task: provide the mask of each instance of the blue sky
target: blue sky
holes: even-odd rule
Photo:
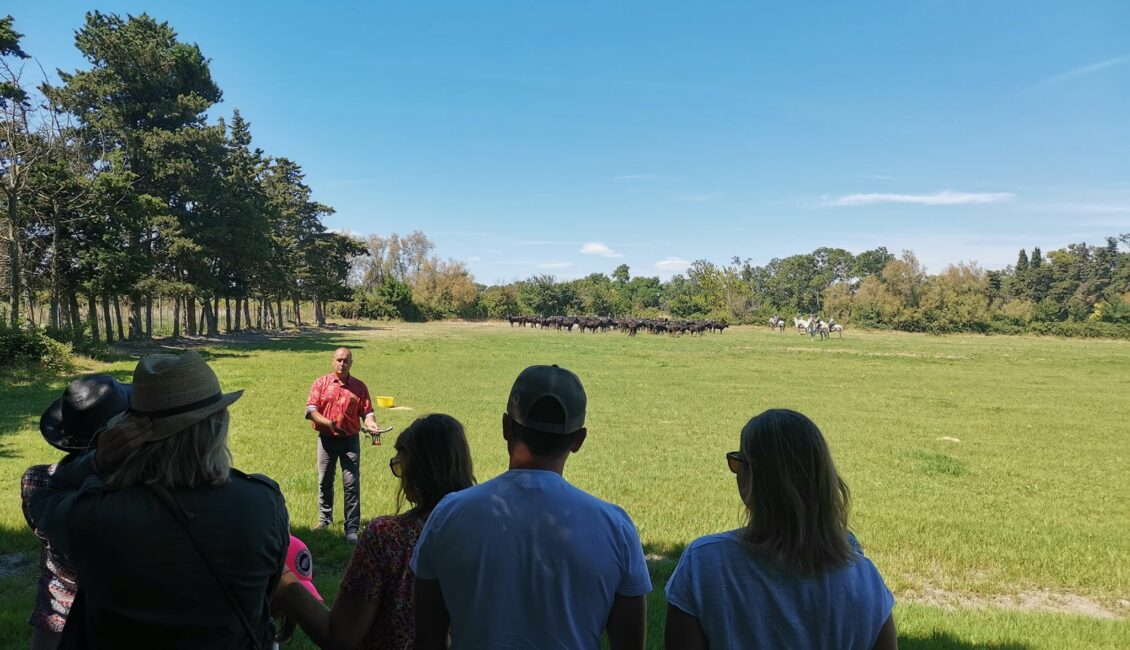
[[[337,208],[327,225],[360,234],[423,231],[437,244],[437,254],[466,261],[478,281],[489,284],[546,272],[566,279],[629,264],[633,274],[668,277],[698,258],[721,263],[736,255],[759,263],[820,247],[912,249],[932,272],[962,260],[997,269],[1014,261],[1019,247],[1052,249],[1074,241],[1095,242],[1130,229],[1130,2],[941,1],[761,3],[625,2],[99,2],[9,0],[2,11],[13,14],[27,50],[49,70],[84,67],[72,41],[86,10],[149,14],[173,24],[183,40],[199,44],[225,97],[216,115],[238,108],[251,121],[255,145],[303,164],[316,198]]]

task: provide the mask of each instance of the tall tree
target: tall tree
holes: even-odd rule
[[[21,34],[14,30],[12,16],[0,17],[0,182],[5,200],[3,219],[7,253],[9,308],[10,325],[14,328],[20,326],[20,300],[23,289],[21,244],[25,238],[20,202],[27,191],[29,172],[46,153],[43,141],[36,132],[36,118],[39,107],[34,104],[22,78],[23,68],[21,61],[30,58],[20,47]]]
[[[178,231],[191,239],[208,230],[207,217],[201,210],[218,203],[214,196],[220,137],[214,128],[205,128],[205,111],[221,98],[220,90],[212,80],[207,60],[195,44],[181,43],[172,27],[145,14],[125,17],[95,11],[87,14],[84,26],[76,32],[75,43],[91,67],[73,72],[58,71],[62,85],[44,90],[57,105],[75,115],[87,140],[100,152],[99,159],[120,165],[121,172],[131,174],[133,192],[139,197],[126,203],[160,209],[134,212],[135,221],[122,246],[139,261],[129,265],[144,275],[123,278],[102,290],[131,294],[135,320],[140,320],[139,306],[144,294],[164,280],[149,273],[160,266],[151,259],[160,239],[169,231],[170,217],[178,222]],[[211,268],[207,260],[197,260],[192,269],[174,269],[194,284],[209,281]]]

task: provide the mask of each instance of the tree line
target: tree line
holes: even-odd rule
[[[561,315],[725,320],[730,323],[768,323],[768,318],[817,315],[862,327],[921,332],[1041,333],[1101,336],[1130,336],[1130,234],[1107,238],[1102,245],[1072,244],[1045,254],[1037,247],[1019,251],[1017,263],[1000,270],[985,270],[975,263],[959,263],[931,276],[910,250],[896,257],[883,246],[856,254],[843,249],[822,247],[808,253],[773,259],[761,266],[735,256],[725,265],[700,259],[666,282],[655,276],[632,276],[630,267],[622,263],[609,274],[595,273],[578,279],[560,280],[551,275],[536,275],[514,282],[490,286],[477,285],[462,263],[428,257],[434,246],[423,233],[415,232],[407,237],[374,235],[369,238],[367,255],[356,257],[353,298],[331,304],[334,314],[354,318],[398,318],[413,320],[454,317],[503,319],[508,315],[546,316]]]
[[[223,97],[198,46],[180,41],[172,27],[145,14],[125,17],[91,11],[75,35],[75,45],[88,64],[82,69],[58,72],[59,83],[30,84],[29,60],[11,16],[0,19],[0,184],[4,192],[2,266],[7,327],[22,328],[44,302],[50,305],[46,328],[76,342],[152,336],[154,300],[168,300],[174,305],[173,334],[214,334],[224,330],[282,327],[285,313],[301,325],[303,304],[311,306],[313,322],[324,323],[326,301],[345,297],[351,258],[365,250],[354,238],[327,231],[323,221],[334,209],[314,200],[299,163],[252,146],[250,124],[238,111],[210,122],[206,114]]]

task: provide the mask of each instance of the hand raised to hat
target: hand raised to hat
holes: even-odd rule
[[[112,422],[108,427],[100,433],[95,454],[95,467],[99,472],[106,473],[114,471],[130,456],[138,449],[151,439],[153,432],[152,422],[146,418],[127,418],[116,423]]]

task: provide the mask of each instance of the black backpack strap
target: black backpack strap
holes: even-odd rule
[[[194,514],[187,512],[173,494],[165,486],[156,484],[146,484],[145,486],[171,513],[185,531],[197,553],[223,592],[233,610],[236,614],[252,642],[253,646],[256,650],[262,650],[262,646],[253,628],[227,584],[217,572],[211,561],[200,546],[190,527],[191,521],[195,518]]]

